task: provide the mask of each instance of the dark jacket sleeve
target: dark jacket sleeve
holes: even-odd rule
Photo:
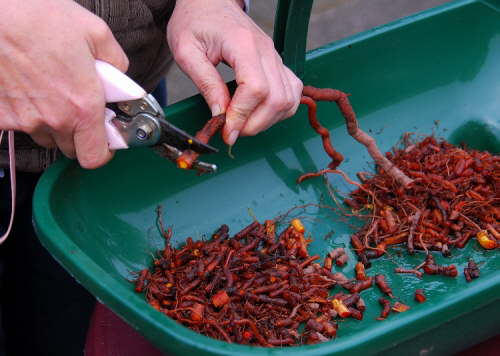
[[[128,74],[148,91],[153,90],[165,73],[168,66],[172,59],[166,40],[166,26],[175,6],[175,0],[76,0],[76,2],[103,19],[108,25],[118,41],[129,57],[130,63]]]

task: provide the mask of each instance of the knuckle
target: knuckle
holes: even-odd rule
[[[36,136],[34,135],[30,137],[39,145],[48,148],[53,148],[57,147],[55,143],[50,137],[46,136]]]
[[[238,38],[239,40],[246,41],[249,39],[253,40],[255,36],[255,32],[250,29],[245,27],[241,27],[239,28],[234,30],[235,36],[235,38]]]
[[[284,111],[289,109],[288,101],[289,101],[287,97],[284,95],[280,95],[278,96],[274,96],[274,97],[270,99],[268,104],[272,111],[276,112],[276,113]]]
[[[263,99],[269,95],[270,91],[269,87],[264,83],[262,82],[253,81],[255,82],[249,83],[248,88],[250,95],[259,99]]]
[[[20,129],[21,131],[31,135],[32,134],[36,133],[39,127],[36,125],[30,122],[21,122],[20,125],[21,126]]]
[[[102,102],[95,96],[91,96],[85,95],[78,98],[74,99],[74,105],[76,117],[80,122],[89,122],[93,121],[97,117],[97,113],[104,110],[104,106]]]
[[[296,106],[297,102],[297,101],[292,98],[287,98],[287,99],[285,107],[285,111],[289,112],[290,111]]]
[[[49,127],[56,132],[66,131],[65,130],[67,126],[67,121],[63,118],[58,117],[60,116],[54,116],[50,117],[45,120],[48,127],[49,125]]]
[[[187,65],[190,61],[190,59],[192,55],[192,50],[190,46],[186,45],[186,43],[189,43],[187,38],[186,40],[182,41],[177,41],[176,44],[172,45],[172,53],[176,62],[182,67],[183,65]]]
[[[297,111],[299,107],[300,103],[300,97],[299,99],[293,102],[293,104],[288,110],[285,116],[285,118],[287,118],[291,117],[296,114]]]
[[[112,36],[112,33],[109,27],[103,19],[97,18],[94,23],[92,27],[92,36],[95,41],[99,42],[103,42],[107,41],[110,36]]]
[[[200,92],[206,94],[214,92],[216,89],[217,91],[217,83],[214,82],[214,81],[207,79],[203,79],[198,82],[197,85]]]
[[[62,148],[64,147],[59,146],[59,148],[67,158],[74,159],[76,156],[76,151],[74,149],[67,147]]]
[[[295,87],[297,92],[299,96],[300,97],[302,93],[303,89],[304,86],[302,81],[296,77],[295,78]]]
[[[123,68],[124,72],[125,72],[129,69],[130,63],[128,56],[124,54],[121,58],[120,68]]]
[[[0,114],[2,119],[3,129],[12,129],[21,131],[30,134],[37,132],[44,124],[44,118],[42,114],[37,110],[35,106],[27,102],[23,102],[20,106],[14,104],[16,103],[12,103],[11,110],[1,110]]]
[[[189,55],[187,49],[183,46],[179,46],[174,52],[174,58],[177,63],[180,67],[182,67],[186,66],[189,62]]]
[[[293,71],[288,68],[289,67],[284,66],[286,75],[289,80],[291,84],[293,89],[300,93],[302,92],[304,86],[302,80],[299,79]]]
[[[285,109],[284,101],[280,99],[275,99],[267,102],[267,106],[269,111],[273,117],[279,116],[278,115],[279,113],[284,111]]]
[[[43,125],[43,120],[40,118],[19,118],[18,122],[20,131],[22,131],[28,134],[33,134],[37,132]]]
[[[276,51],[275,46],[273,41],[270,37],[266,36],[265,37],[263,40],[264,43],[267,48],[269,48],[270,52],[275,55],[278,61],[278,63],[281,63],[282,65],[283,61],[282,58],[278,54]]]
[[[249,136],[256,136],[261,131],[259,125],[248,123],[244,128],[242,131],[242,135]]]
[[[274,43],[272,39],[269,36],[266,35],[262,36],[261,36],[256,40],[263,45],[268,48],[271,48],[274,52]],[[280,58],[282,57],[277,56]]]
[[[291,117],[296,113],[298,106],[293,106],[295,107],[290,108],[285,114],[282,118],[281,120],[283,120],[287,119]]]
[[[228,120],[241,124],[246,122],[248,117],[249,112],[248,111],[243,109],[236,106],[235,106],[231,108],[231,115],[226,119]]]
[[[242,135],[247,136],[255,136],[259,133],[258,132],[255,128],[251,127],[250,128],[246,128],[242,131]]]

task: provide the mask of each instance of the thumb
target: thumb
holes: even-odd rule
[[[181,70],[189,76],[201,93],[211,110],[212,116],[216,116],[225,113],[227,107],[230,99],[228,88],[223,79],[213,64],[208,58],[206,54],[202,52],[197,48],[193,46],[184,45],[174,53],[174,57]]]
[[[127,56],[117,41],[106,23],[103,22],[90,36],[90,46],[95,59],[99,59],[113,65],[121,71],[125,73],[129,66],[129,61]]]
[[[265,99],[269,92],[269,85],[257,51],[252,51],[252,49],[239,46],[233,51],[235,55],[234,59],[231,65],[234,68],[236,81],[238,85],[227,110],[226,117],[226,123],[223,129],[223,136],[224,140],[228,145],[232,146],[238,138],[240,133],[253,113]]]

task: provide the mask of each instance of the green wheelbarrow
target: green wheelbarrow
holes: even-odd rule
[[[400,298],[412,307],[410,311],[396,315],[383,322],[376,322],[378,291],[362,292],[368,307],[363,321],[349,320],[341,324],[336,340],[316,345],[269,349],[230,344],[205,337],[182,326],[149,306],[143,296],[134,292],[131,273],[149,266],[152,254],[164,244],[155,224],[155,207],[163,205],[164,219],[174,230],[173,244],[181,244],[186,237],[202,238],[225,222],[235,232],[252,221],[249,210],[260,220],[274,217],[295,206],[311,203],[324,203],[328,196],[324,184],[320,179],[296,186],[297,175],[325,167],[329,160],[322,150],[321,140],[308,126],[305,109],[301,108],[294,117],[253,138],[242,138],[235,148],[236,160],[221,154],[210,158],[220,167],[218,174],[199,177],[190,172],[180,171],[146,148],[119,152],[109,166],[93,171],[82,170],[76,163],[62,159],[46,171],[38,184],[34,200],[34,222],[41,242],[66,269],[87,289],[162,350],[176,354],[209,355],[349,355],[394,354],[451,354],[500,332],[500,254],[478,248],[472,242],[463,250],[456,250],[448,260],[462,270],[469,256],[482,263],[481,278],[468,285],[463,278],[447,279],[431,276],[424,281],[391,273],[395,263],[415,265],[419,257],[399,256],[377,260],[370,273],[384,273]],[[459,0],[314,50],[304,55],[308,20],[312,4],[310,0],[280,1],[276,23],[275,42],[285,61],[309,86],[338,88],[349,93],[363,129],[373,134],[382,149],[387,150],[406,132],[441,136],[454,143],[465,143],[472,147],[498,153],[500,148],[500,1]],[[335,147],[347,157],[341,168],[349,174],[373,168],[363,148],[349,137],[335,105],[320,102],[318,115],[331,131]],[[332,212],[312,209],[305,223],[314,238],[311,251],[323,255],[333,246],[348,246],[351,228]],[[201,97],[196,96],[166,108],[169,119],[193,133],[210,115]],[[429,302],[422,304],[412,302],[415,288],[425,288]],[[347,192],[350,188],[338,178],[332,176],[329,181],[338,191]],[[355,259],[351,254],[350,262],[342,269],[348,274],[352,273]],[[222,141],[215,141],[215,145],[223,148]]]

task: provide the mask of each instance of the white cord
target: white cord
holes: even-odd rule
[[[14,131],[10,130],[8,132],[8,142],[9,160],[9,164],[11,184],[11,213],[8,227],[6,231],[0,238],[0,244],[4,242],[10,233],[12,228],[15,213],[16,193],[16,169],[15,152],[14,135]],[[0,144],[4,135],[3,129],[0,133]]]

